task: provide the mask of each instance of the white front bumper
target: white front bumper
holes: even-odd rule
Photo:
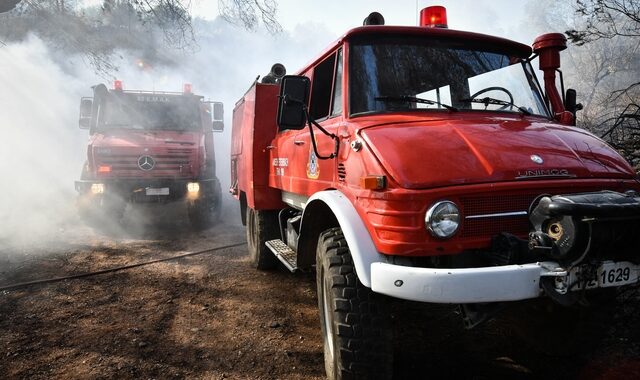
[[[409,267],[378,262],[371,263],[371,289],[375,292],[402,299],[425,302],[438,303],[474,303],[508,301],[513,301],[536,298],[542,295],[540,284],[541,277],[549,276],[553,277],[566,276],[567,272],[561,269],[556,262],[544,262],[519,265],[473,268],[453,269],[423,268]]]

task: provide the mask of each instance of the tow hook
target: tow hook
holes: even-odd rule
[[[572,290],[579,282],[585,284],[596,275],[596,267],[588,266],[583,266],[582,276],[577,282],[569,283],[570,279],[570,269],[566,269],[559,267],[553,269],[549,275],[541,277],[540,284],[545,293],[555,302],[563,306],[572,306],[578,304],[586,305],[587,302],[584,296],[584,292],[576,291]],[[582,289],[586,288],[584,285]]]
[[[555,302],[563,306],[571,306],[577,304],[583,298],[581,294],[575,292],[567,291],[561,294],[558,290],[561,288],[566,287],[566,278],[556,277],[542,277],[541,280],[541,286],[547,295]],[[558,288],[559,283],[565,283]]]

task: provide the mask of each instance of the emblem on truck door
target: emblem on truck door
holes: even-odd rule
[[[138,165],[141,170],[148,171],[154,168],[155,164],[155,160],[150,156],[141,156],[138,160]]]
[[[319,177],[319,173],[318,160],[316,155],[314,151],[312,150],[311,149],[309,156],[309,161],[307,165],[307,177],[312,179],[316,179]]]

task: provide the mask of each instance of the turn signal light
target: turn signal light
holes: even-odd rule
[[[98,173],[110,173],[112,168],[110,167],[112,166],[104,165],[98,167]]]
[[[446,8],[442,6],[431,6],[425,8],[421,10],[420,15],[420,26],[429,27],[444,28],[448,28],[446,10]]]
[[[371,190],[378,190],[386,188],[386,180],[385,176],[365,176],[360,178],[360,187]]]

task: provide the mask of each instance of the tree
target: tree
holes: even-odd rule
[[[272,33],[277,33],[281,31],[281,27],[275,16],[277,11],[277,4],[275,0],[218,0],[219,12],[224,19],[232,23],[240,25],[249,30],[254,30],[261,22]]]
[[[2,13],[10,11],[15,8],[15,6],[21,1],[19,0],[0,0],[0,13]]]
[[[577,0],[575,12],[578,17],[576,24],[566,31],[569,40],[577,46],[591,50],[597,47],[597,55],[590,56],[598,70],[588,102],[591,104],[601,80],[609,77],[608,86],[601,86],[608,94],[600,100],[596,112],[590,112],[592,119],[586,124],[590,129],[600,133],[602,137],[615,147],[640,171],[640,80],[640,6],[640,2],[631,0]]]
[[[636,39],[640,36],[640,2],[629,0],[577,0],[576,13],[582,17],[584,24],[566,31],[569,40],[578,46],[582,46],[600,40],[608,40],[612,41],[629,38]],[[613,91],[612,95],[616,97],[628,95],[630,91],[640,86],[640,82],[636,81],[623,88]],[[637,39],[632,51],[636,64],[639,58],[638,51],[639,44]]]
[[[567,34],[570,40],[578,45],[581,45],[601,39],[611,39],[617,37],[640,37],[640,2],[629,0],[578,0],[575,12],[583,18],[584,24],[578,27],[567,30]]]
[[[108,76],[117,69],[112,58],[115,49],[133,50],[145,52],[154,57],[162,57],[160,45],[180,49],[197,49],[197,43],[193,29],[189,0],[102,0],[102,5],[98,8],[85,8],[81,0],[0,0],[0,38],[6,40],[22,40],[30,33],[34,33],[66,53],[78,53],[83,55],[98,73]],[[279,32],[281,28],[276,19],[277,5],[275,0],[220,0],[219,7],[222,18],[251,30],[262,24],[273,33]]]

